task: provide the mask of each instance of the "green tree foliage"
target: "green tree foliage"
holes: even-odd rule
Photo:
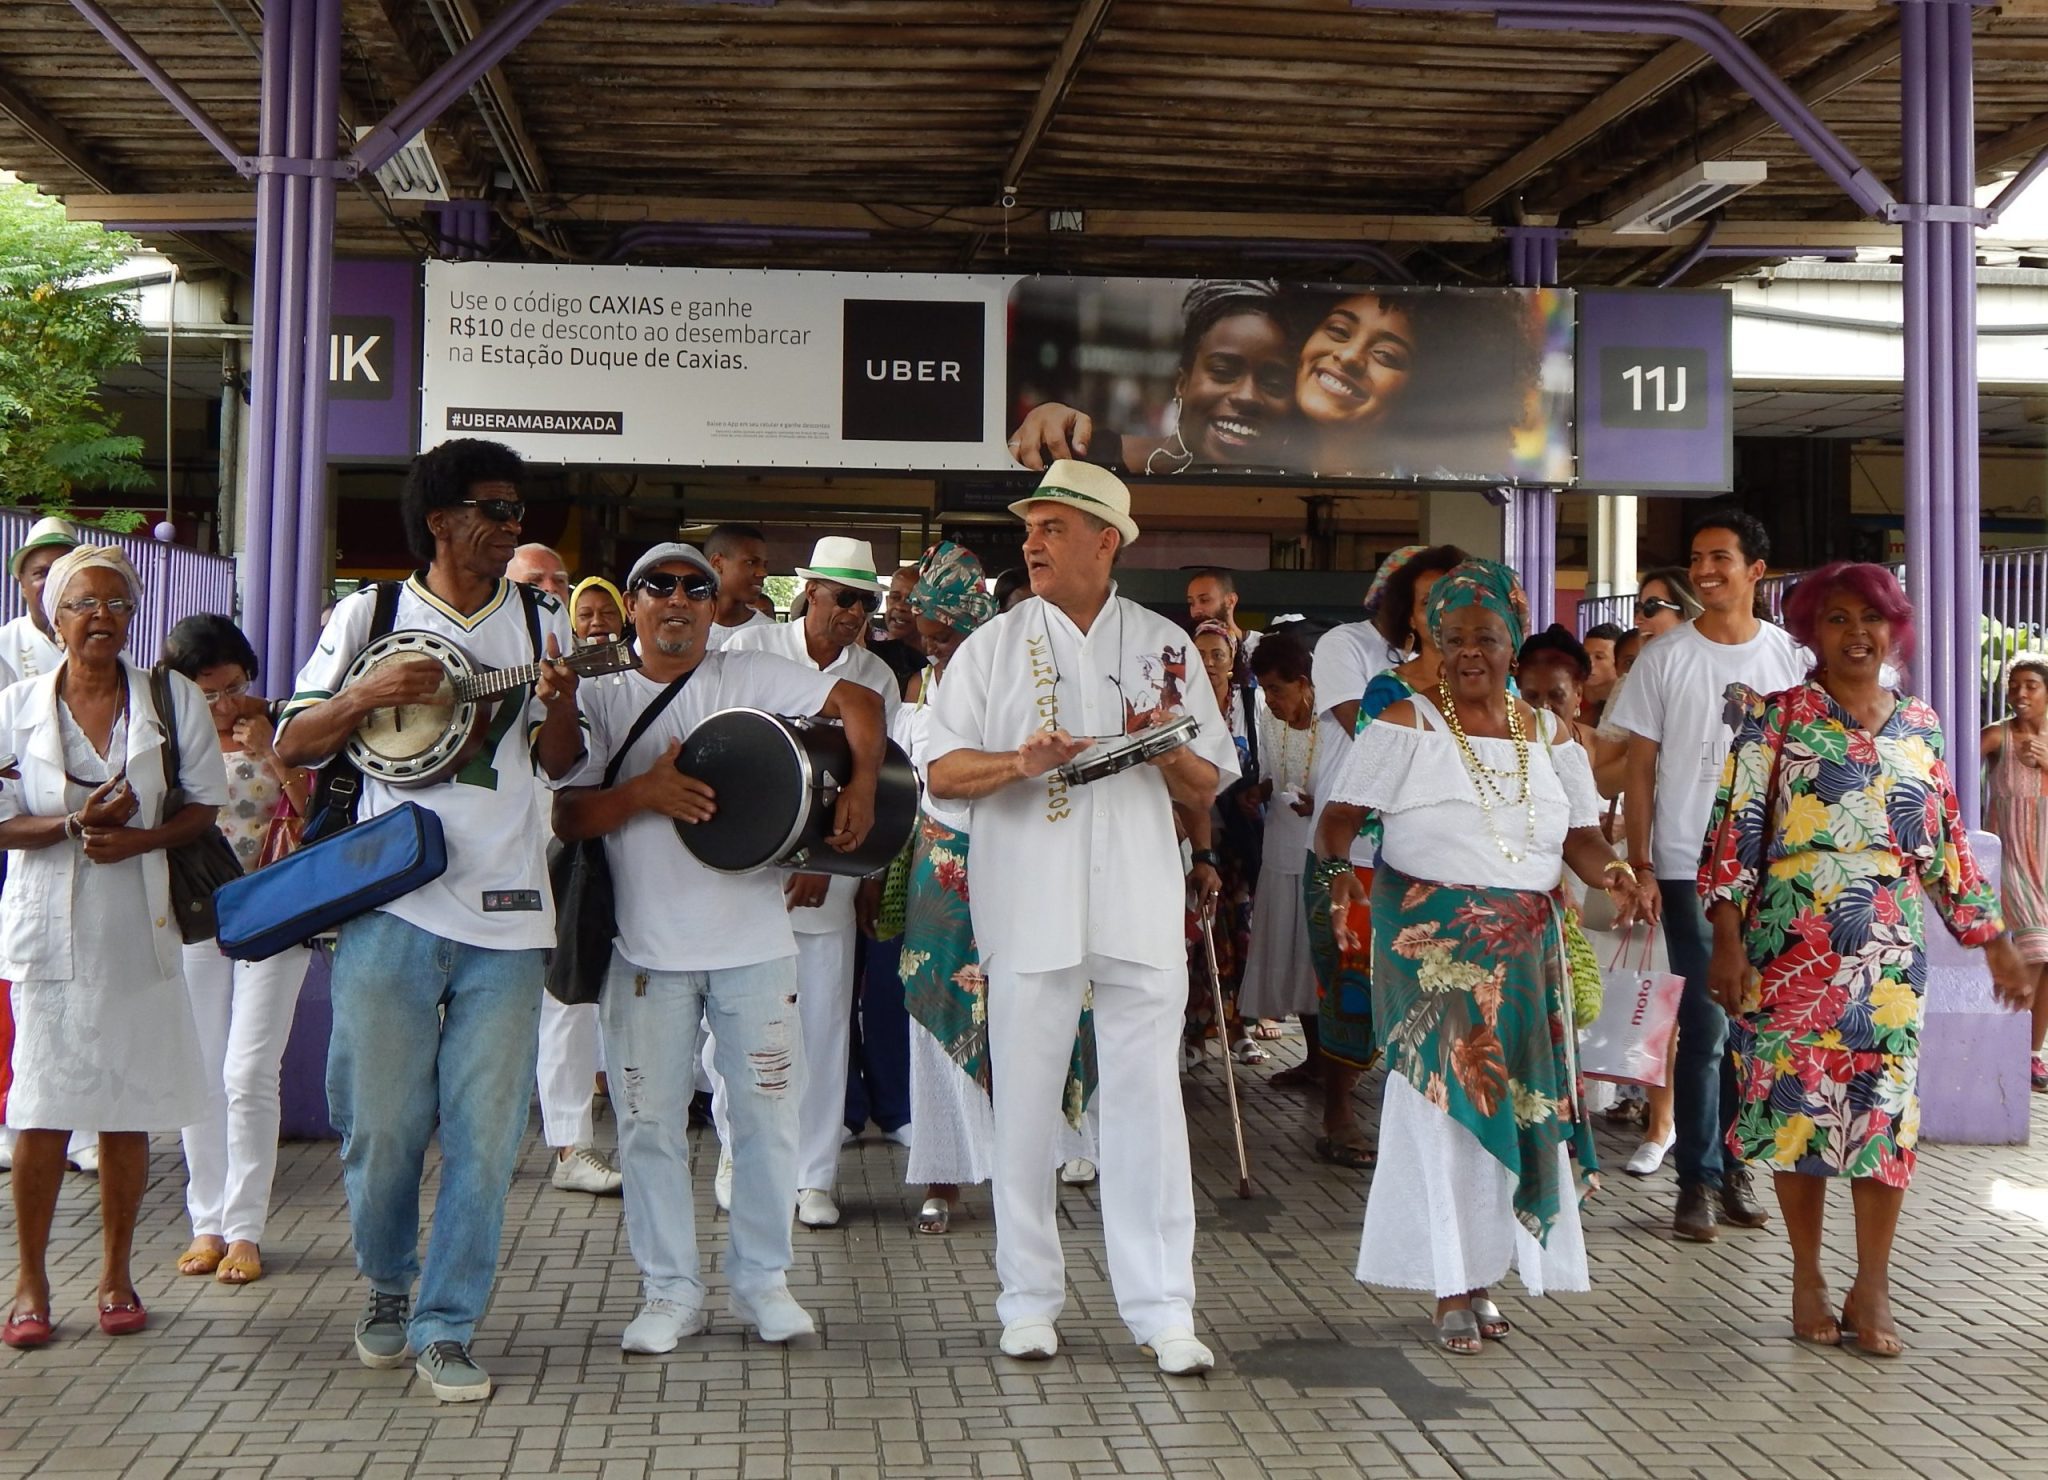
[[[0,503],[63,511],[80,491],[146,489],[152,480],[141,464],[142,441],[116,432],[99,398],[100,381],[111,368],[137,360],[142,331],[128,296],[88,280],[114,269],[139,248],[133,239],[93,224],[66,221],[62,206],[26,184],[0,176]]]

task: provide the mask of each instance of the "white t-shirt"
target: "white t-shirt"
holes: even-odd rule
[[[62,660],[62,653],[53,640],[36,627],[30,617],[25,613],[0,626],[0,688],[22,680],[54,672]]]
[[[1401,656],[1391,651],[1385,636],[1370,622],[1360,621],[1332,628],[1317,641],[1312,660],[1312,680],[1318,708],[1316,754],[1310,789],[1316,810],[1308,825],[1311,847],[1330,786],[1353,743],[1353,730],[1337,721],[1332,711],[1341,703],[1359,701],[1372,678],[1398,664]],[[1371,846],[1362,838],[1353,841],[1350,857],[1353,865],[1368,866],[1374,861]]]
[[[1727,714],[1726,689],[1738,683],[1765,694],[1802,683],[1811,665],[1809,655],[1782,628],[1763,622],[1753,639],[1739,644],[1718,643],[1702,636],[1690,621],[1646,644],[1604,718],[1608,725],[1658,743],[1656,798],[1652,827],[1652,862],[1658,879],[1691,879],[1697,871],[1705,830],[1733,734]]]
[[[883,697],[885,724],[892,728],[901,703],[901,688],[893,672],[882,659],[858,644],[845,649],[821,671],[809,654],[802,622],[776,623],[764,619],[732,630],[719,651],[734,652],[744,651],[772,653],[807,669],[868,687]],[[853,929],[855,922],[855,895],[859,881],[835,874],[823,905],[790,911],[791,926],[801,934],[822,934]]]
[[[779,625],[774,620],[757,610],[752,610],[745,621],[736,625],[727,626],[714,621],[706,632],[706,651],[722,650],[729,641],[740,633],[759,627]]]
[[[890,736],[904,751],[917,775],[921,787],[920,806],[922,811],[940,823],[956,831],[970,831],[972,803],[932,797],[928,789],[928,775],[930,763],[931,707],[937,689],[932,677],[933,671],[929,666],[924,672],[925,690],[920,702],[903,704],[891,726]]]
[[[529,687],[501,698],[490,720],[491,743],[453,777],[430,785],[397,788],[365,775],[358,818],[364,821],[412,801],[440,815],[446,837],[448,868],[439,878],[381,907],[385,912],[444,939],[491,949],[551,948],[555,943],[555,910],[540,841],[551,834],[545,792],[552,786],[533,758],[533,737],[546,712]],[[459,644],[482,670],[534,663],[535,653],[520,589],[505,580],[481,610],[466,617],[440,600],[414,576],[407,579],[397,602],[393,630],[428,630]],[[356,655],[367,643],[374,614],[375,587],[366,586],[339,601],[314,653],[301,670],[279,730],[288,730],[295,715],[334,696]],[[537,591],[543,653],[550,633],[565,654],[574,647],[568,618],[554,598]]]
[[[616,898],[618,952],[637,966],[660,971],[710,971],[794,956],[796,948],[778,870],[731,875],[707,868],[681,844],[672,818],[640,811],[605,838]],[[817,714],[837,681],[814,670],[762,653],[724,651],[707,654],[675,697],[632,746],[618,772],[621,783],[645,771],[672,741],[685,741],[708,716],[725,709],[747,707],[785,715]],[[587,756],[572,785],[599,787],[617,746],[665,685],[634,671],[590,691],[584,707],[589,730]],[[720,806],[745,806],[745,798],[720,797]]]
[[[1092,955],[1163,970],[1184,966],[1185,886],[1167,786],[1157,767],[1140,765],[1087,785],[1069,785],[1054,772],[1006,786],[973,802],[968,884],[974,929],[982,961],[1006,972],[1035,973],[1073,968]],[[1077,738],[1127,734],[1127,716],[1165,707],[1192,714],[1200,729],[1190,748],[1218,767],[1217,794],[1239,777],[1237,755],[1192,642],[1181,628],[1113,592],[1084,635],[1059,608],[1035,596],[975,631],[952,656],[932,705],[929,746],[934,761],[959,749],[998,752],[1014,749],[1035,732],[1061,728]]]

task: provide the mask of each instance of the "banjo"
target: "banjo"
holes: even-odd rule
[[[348,759],[367,775],[397,787],[425,786],[444,779],[466,762],[485,738],[491,711],[490,700],[537,681],[542,669],[539,662],[494,670],[480,669],[464,648],[437,633],[401,629],[372,640],[355,659],[344,678],[343,688],[391,665],[426,658],[439,664],[445,676],[442,687],[430,702],[376,709],[366,716],[344,746]],[[638,654],[624,641],[577,647],[560,659],[579,676],[587,677],[639,668]]]

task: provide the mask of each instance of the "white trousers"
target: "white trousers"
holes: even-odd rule
[[[193,1235],[262,1242],[277,1159],[281,1106],[280,1067],[311,953],[297,946],[261,962],[231,961],[212,940],[183,946],[184,973],[205,1072],[208,1101],[206,1115],[181,1133],[188,1176],[186,1201]]]
[[[835,1186],[844,1124],[852,1007],[855,928],[850,925],[842,930],[816,934],[796,933],[798,1002],[802,1030],[804,1069],[799,1106],[797,1187],[831,1192]]]
[[[594,1139],[592,1103],[595,1076],[601,1067],[599,1009],[595,1003],[568,1007],[544,992],[539,1020],[537,1074],[544,1138],[550,1147],[559,1148],[589,1145]]]
[[[1061,1099],[1084,995],[1091,979],[1101,1081],[1094,1100],[1099,1112],[1100,1194],[1108,1267],[1120,1315],[1133,1338],[1143,1345],[1171,1327],[1192,1327],[1194,1215],[1190,1155],[1179,1082],[1178,1047],[1188,988],[1185,968],[1165,970],[1091,955],[1074,968],[1050,973],[1014,973],[991,966],[988,990],[990,1046],[994,1064],[994,1203],[997,1225],[998,1316],[1006,1324],[1025,1318],[1056,1319],[1066,1301],[1063,1254],[1056,1223],[1055,1146],[1064,1123]]]

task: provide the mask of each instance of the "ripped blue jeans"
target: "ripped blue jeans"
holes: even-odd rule
[[[704,1026],[715,1035],[714,1064],[726,1084],[735,1162],[727,1272],[731,1289],[750,1297],[782,1286],[792,1256],[791,1223],[796,1194],[799,1095],[803,1071],[795,957],[706,972],[655,971],[637,967],[615,951],[599,1007],[610,1091],[619,1126],[619,1154],[629,1244],[643,1279],[643,1297],[700,1306],[704,1297],[689,1160],[689,1111]]]

